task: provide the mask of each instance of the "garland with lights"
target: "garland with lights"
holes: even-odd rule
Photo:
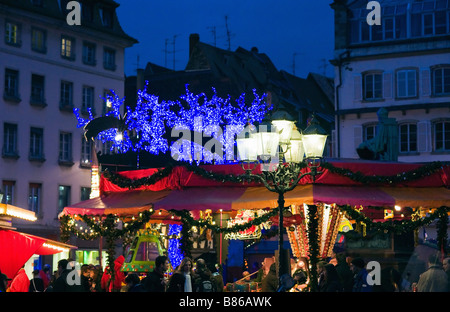
[[[247,182],[257,182],[257,178],[251,178],[245,175],[222,174],[209,171],[195,164],[181,162],[177,164],[169,164],[166,168],[160,169],[155,173],[148,177],[144,177],[139,179],[133,179],[125,177],[116,172],[105,171],[103,174],[110,182],[122,188],[134,189],[144,186],[150,186],[167,177],[172,173],[175,167],[180,166],[195,174],[205,178],[220,182],[242,183]],[[347,177],[356,182],[367,184],[389,184],[391,185],[413,181],[430,175],[442,169],[442,162],[434,162],[420,167],[416,169],[390,176],[365,175],[360,172],[354,172],[348,169],[337,167],[330,163],[324,162],[321,167],[328,170],[332,173]],[[303,167],[306,167],[306,164],[299,164]]]
[[[231,227],[221,227],[213,224],[204,219],[196,220],[191,216],[189,211],[185,210],[171,210],[170,212],[175,215],[181,218],[181,220],[191,228],[193,226],[201,227],[205,227],[217,233],[234,233],[244,231],[255,225],[256,226],[268,221],[272,217],[278,214],[278,209],[272,209],[271,211],[265,214],[255,218],[243,224],[236,224]]]
[[[308,205],[308,221],[307,232],[309,245],[310,263],[312,268],[311,272],[310,285],[311,290],[313,291],[317,290],[318,284],[317,282],[318,280],[317,270],[315,269],[319,260],[319,255],[318,232],[318,226],[319,228],[318,219],[319,219],[318,214],[318,210],[316,205]]]
[[[355,172],[348,169],[336,167],[330,163],[325,162],[321,164],[321,167],[328,170],[332,173],[338,174],[342,176],[350,178],[351,180],[365,184],[391,184],[391,185],[413,181],[424,177],[429,176],[439,171],[444,166],[440,161],[435,161],[412,170],[388,176],[369,175],[365,175],[359,171]]]

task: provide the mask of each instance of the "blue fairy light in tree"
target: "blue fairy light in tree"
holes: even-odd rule
[[[180,264],[184,257],[180,247],[180,240],[177,236],[181,233],[182,227],[182,225],[174,224],[170,224],[168,233],[169,237],[168,248],[168,253],[169,259],[173,268],[177,268]]]
[[[84,127],[86,132],[91,129],[96,130],[90,132],[93,138],[100,139],[103,143],[107,141],[111,142],[111,149],[121,153],[129,151],[146,151],[153,154],[165,153],[170,152],[174,159],[182,161],[212,163],[223,163],[235,160],[234,155],[235,136],[241,132],[247,125],[261,122],[269,108],[265,101],[265,94],[259,95],[253,90],[254,99],[250,104],[246,104],[245,93],[232,102],[231,97],[221,98],[213,87],[213,96],[209,99],[204,93],[196,94],[192,93],[186,84],[186,92],[176,101],[161,101],[157,96],[147,93],[148,81],[144,90],[138,90],[136,108],[125,107],[125,116],[121,115],[120,110],[124,103],[124,99],[118,97],[113,90],[106,100],[111,103],[111,109],[102,117],[94,119],[91,112],[88,118],[83,118],[80,114],[79,109],[73,109],[78,121],[78,127]],[[169,134],[173,140],[169,142],[167,138]],[[211,138],[204,144],[205,139]]]

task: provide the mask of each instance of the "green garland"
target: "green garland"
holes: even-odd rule
[[[112,172],[106,171],[103,173],[104,177],[114,184],[122,188],[135,189],[144,186],[150,186],[167,177],[172,173],[174,168],[178,166],[183,166],[189,171],[204,178],[220,182],[244,183],[245,182],[257,182],[257,178],[251,178],[244,174],[239,175],[214,173],[194,164],[184,163],[175,164],[171,164],[148,177],[137,179],[131,179],[123,176],[116,172]],[[434,174],[443,168],[443,164],[437,161],[422,166],[416,169],[388,176],[366,175],[358,171],[354,172],[348,169],[337,167],[330,163],[324,161],[320,167],[326,169],[333,173],[349,178],[354,181],[364,184],[387,184],[391,185],[413,181]],[[300,164],[301,168],[307,166],[304,164]]]
[[[189,230],[193,226],[202,227],[206,227],[217,233],[234,233],[247,230],[254,225],[256,226],[268,221],[272,217],[278,214],[278,209],[272,209],[267,213],[261,216],[255,218],[248,222],[244,224],[237,224],[231,227],[227,227],[223,228],[219,226],[211,224],[211,223],[205,220],[196,220],[191,216],[189,211],[185,210],[171,210],[170,212],[175,215],[179,217],[183,220],[183,224],[187,224],[189,226]]]
[[[308,220],[309,220],[307,229],[310,259],[311,269],[311,273],[310,284],[309,286],[311,291],[316,291],[318,286],[318,277],[316,268],[319,260],[319,255],[318,232],[318,222],[317,205],[308,205]]]
[[[375,222],[373,221],[362,213],[347,205],[343,205],[338,207],[350,217],[358,223],[363,223],[370,229],[383,232],[391,232],[399,234],[405,232],[412,231],[420,227],[428,225],[433,221],[440,218],[450,212],[450,208],[445,206],[437,208],[434,212],[423,218],[420,218],[416,220],[411,220],[395,221]]]
[[[449,207],[446,208],[448,209],[442,209],[438,211],[438,220],[436,225],[437,227],[437,241],[439,250],[441,250],[444,255],[446,254],[447,250],[446,250],[448,239],[448,232],[447,232],[449,220],[447,212],[450,211]]]
[[[347,177],[356,182],[359,182],[365,184],[387,184],[391,185],[413,181],[424,177],[429,176],[437,172],[442,169],[443,165],[441,162],[437,161],[422,166],[416,169],[405,172],[399,173],[395,175],[385,176],[371,175],[365,175],[359,171],[355,172],[348,169],[336,167],[330,163],[325,162],[321,164],[321,167],[328,170],[332,173]]]

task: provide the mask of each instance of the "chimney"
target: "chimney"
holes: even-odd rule
[[[141,90],[145,87],[144,76],[144,69],[137,69],[136,82],[136,87],[137,91]]]
[[[199,34],[193,33],[195,34],[191,34],[189,38],[189,57],[191,56],[193,49],[197,44],[200,40]]]
[[[346,49],[348,44],[348,15],[347,0],[335,0],[330,6],[334,11],[334,17],[335,39],[335,50]]]

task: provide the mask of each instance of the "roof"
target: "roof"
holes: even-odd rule
[[[90,21],[85,19],[82,14],[81,26],[76,26],[79,27],[94,30],[119,38],[126,40],[130,46],[133,44],[138,43],[138,41],[125,33],[120,24],[115,9],[120,5],[112,0],[102,0],[98,1],[90,0],[83,1],[83,5],[93,5],[92,16],[92,20]],[[30,0],[0,0],[0,7],[3,6],[7,8],[19,9],[28,12],[37,14],[65,22],[62,24],[67,26],[66,20],[67,16],[66,10],[60,8],[60,2],[64,4],[64,1],[52,0],[42,0],[42,6],[32,4]],[[100,8],[108,8],[113,10],[113,18],[112,27],[105,27],[102,23],[100,12]],[[66,4],[69,1],[65,1]]]
[[[149,84],[147,92],[159,96],[165,100],[177,100],[185,91],[185,85],[189,84],[189,90],[194,93],[204,93],[210,97],[213,87],[219,96],[225,98],[229,96],[233,99],[240,97],[243,93],[251,95],[254,89],[259,94],[268,93],[267,102],[274,105],[273,109],[284,108],[295,120],[300,110],[319,113],[322,120],[329,124],[334,122],[334,88],[332,79],[313,73],[304,79],[291,75],[277,69],[267,55],[259,52],[257,48],[247,49],[240,47],[234,51],[226,50],[201,42],[198,35],[192,34],[190,38],[190,57],[185,69],[181,71],[172,71],[152,63],[148,63],[144,72],[144,78]],[[131,87],[126,98],[133,98]],[[303,124],[308,116],[304,114],[306,118],[299,123]],[[129,83],[133,83],[131,77],[129,77]]]

